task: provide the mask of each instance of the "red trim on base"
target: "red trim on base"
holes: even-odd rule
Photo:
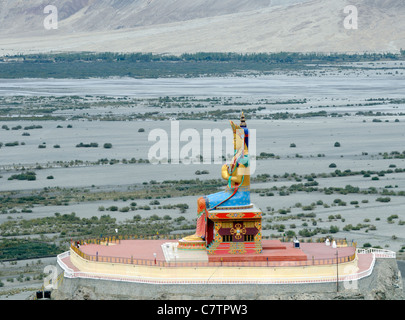
[[[289,248],[284,250],[278,250],[264,251],[260,254],[254,253],[249,250],[244,254],[222,254],[208,255],[209,262],[232,262],[241,261],[245,262],[256,261],[307,261],[307,255],[300,250],[292,248]]]
[[[262,240],[262,252],[257,254],[257,247],[254,242],[244,242],[244,253],[230,253],[231,247],[233,243],[222,243],[210,254],[208,254],[209,262],[218,262],[222,261],[224,262],[241,261],[245,262],[252,261],[307,261],[307,255],[302,250],[291,246],[287,247],[285,244],[278,240]]]

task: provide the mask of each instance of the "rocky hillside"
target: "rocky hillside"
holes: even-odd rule
[[[401,48],[405,49],[405,1],[399,0],[193,0],[54,0],[54,4],[58,9],[58,30],[46,30],[42,24],[47,15],[42,12],[48,2],[43,0],[1,0],[3,8],[0,12],[0,54],[60,51],[95,51],[177,53],[206,51],[229,52],[271,52],[280,51],[323,52],[398,52]],[[345,28],[344,21],[348,14],[343,11],[347,5],[355,5],[358,11],[358,29],[352,31]]]
[[[51,3],[58,9],[59,22],[70,30],[76,32],[113,30],[168,23],[222,15],[266,8],[272,4],[271,0],[183,0],[68,0],[56,0]],[[38,31],[42,31],[42,20],[46,15],[43,11],[50,1],[40,0],[2,0],[3,8],[0,15],[1,33],[16,33]],[[289,2],[301,2],[305,0],[290,1]]]

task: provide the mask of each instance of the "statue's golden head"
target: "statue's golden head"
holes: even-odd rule
[[[233,131],[234,141],[234,149],[235,153],[242,148],[243,148],[244,154],[247,155],[248,153],[248,147],[246,144],[245,137],[246,131],[245,133],[246,124],[243,112],[242,113],[241,120],[241,124],[239,125],[235,124],[234,122],[230,120],[230,123]]]

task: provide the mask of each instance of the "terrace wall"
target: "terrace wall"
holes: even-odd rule
[[[251,299],[261,300],[268,299],[366,299],[375,299],[383,293],[387,299],[403,299],[402,284],[400,289],[394,289],[391,280],[398,270],[395,259],[377,259],[376,264],[376,271],[369,276],[358,280],[358,289],[347,289],[343,283],[339,283],[339,292],[336,291],[336,283],[309,283],[304,285],[288,284],[229,284],[215,285],[215,291],[212,290],[212,285],[206,284],[170,284],[164,285],[126,282],[85,278],[65,278],[61,286],[53,294],[53,299],[157,299],[161,300],[176,299],[236,299],[240,300]],[[381,287],[381,283],[385,283],[387,287]],[[391,271],[386,273],[387,269]]]

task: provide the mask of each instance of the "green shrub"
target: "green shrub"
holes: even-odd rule
[[[340,229],[336,226],[330,226],[329,232],[332,233],[337,233],[339,230]]]
[[[345,231],[351,231],[353,228],[352,224],[349,224],[343,227],[344,232]]]
[[[4,144],[4,146],[9,147],[18,146],[19,144],[19,142],[17,141],[13,141],[15,142],[9,142]]]
[[[174,221],[179,223],[185,220],[186,220],[184,216],[181,216],[175,219],[174,220]]]
[[[388,222],[392,222],[394,219],[398,219],[398,215],[394,214],[394,215],[389,216],[387,219]]]
[[[98,147],[98,143],[92,142],[88,144],[85,144],[81,142],[82,143],[77,144],[76,147],[79,148],[83,148],[81,147],[88,148],[96,148]]]
[[[376,201],[381,202],[390,202],[391,200],[391,198],[389,197],[380,197],[376,199]]]
[[[102,146],[107,149],[108,149],[112,148],[112,144],[110,143],[106,143]]]
[[[296,233],[294,231],[290,230],[289,229],[286,233],[286,236],[290,238],[292,238],[296,236]]]
[[[30,125],[32,126],[28,126],[24,127],[24,130],[40,129],[43,127],[40,125]]]

